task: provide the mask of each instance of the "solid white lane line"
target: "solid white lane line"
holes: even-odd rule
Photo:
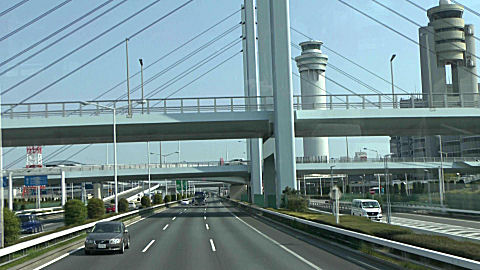
[[[230,212],[235,218],[256,232],[265,238],[281,248],[295,257],[300,260],[314,269],[321,270],[321,268],[312,263],[288,248],[261,232],[260,231],[244,221],[234,214],[235,213]]]
[[[208,224],[204,224],[206,225],[206,229],[209,230],[209,225]]]
[[[166,230],[168,228],[169,224],[168,224],[164,226],[163,230]]]
[[[216,250],[214,243],[212,239],[210,239],[211,248],[214,253]]]
[[[206,216],[204,216],[204,220],[206,220]]]
[[[172,220],[175,220],[176,218],[177,217],[173,217]]]
[[[63,259],[71,254],[80,250],[84,248],[84,246],[82,246],[78,248],[62,255],[40,266],[34,269],[35,270],[39,270],[44,268],[58,261]]]
[[[142,253],[145,253],[148,249],[155,241],[156,240],[151,240],[149,244],[142,250]]]

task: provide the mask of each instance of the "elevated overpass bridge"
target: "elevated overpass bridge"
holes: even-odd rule
[[[418,105],[411,108],[399,108],[386,101],[387,95],[327,95],[327,104],[302,104],[300,95],[294,97],[294,116],[295,136],[300,137],[371,136],[389,136],[412,135],[416,136],[435,135],[463,135],[480,134],[480,108],[478,103],[465,103],[463,107],[448,107],[455,105],[446,103],[441,107],[428,108]],[[267,139],[273,135],[273,97],[252,97],[266,102],[254,108],[247,106],[245,97],[214,97],[207,98],[154,99],[146,100],[146,108],[134,107],[132,117],[126,117],[126,100],[95,101],[100,105],[119,107],[117,113],[124,117],[117,117],[117,142],[219,139],[252,138]],[[103,143],[112,143],[112,124],[111,111],[104,109],[99,106],[85,105],[81,102],[50,102],[48,103],[6,104],[2,105],[9,109],[2,113],[3,146],[7,147],[37,145],[49,145]]]

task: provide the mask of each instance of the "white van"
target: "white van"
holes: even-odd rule
[[[381,220],[382,218],[382,211],[380,205],[377,200],[365,199],[354,199],[352,203],[351,210],[351,215],[358,216],[366,217],[370,219]]]

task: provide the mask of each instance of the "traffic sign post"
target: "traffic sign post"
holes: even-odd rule
[[[48,182],[48,178],[47,175],[39,175],[37,176],[25,176],[24,179],[24,185],[27,186],[46,186]]]

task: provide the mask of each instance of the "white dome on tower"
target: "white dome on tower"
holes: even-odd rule
[[[439,5],[447,5],[451,4],[451,1],[449,0],[440,0],[439,3]]]

